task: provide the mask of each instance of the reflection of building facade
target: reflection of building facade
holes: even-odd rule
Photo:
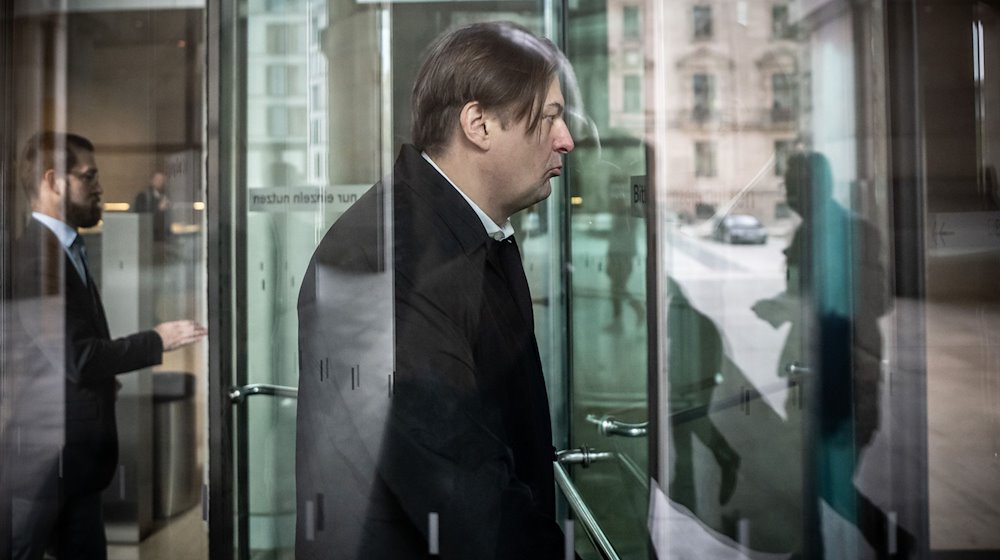
[[[307,176],[313,175],[307,166],[310,98],[308,87],[313,80],[307,74],[311,65],[306,62],[314,57],[303,56],[311,50],[304,3],[259,1],[250,3],[249,8],[254,17],[248,19],[247,86],[247,180],[251,187],[295,186],[304,184]]]
[[[660,87],[667,101],[663,117],[666,121],[666,142],[659,159],[666,168],[667,183],[661,187],[671,209],[692,216],[700,203],[718,208],[735,201],[735,208],[771,221],[779,198],[784,158],[798,134],[801,47],[790,19],[790,5],[784,1],[701,0],[690,3],[654,3],[635,0],[613,0],[608,3],[609,83],[612,124],[644,137],[647,114],[654,104],[644,98]],[[657,72],[650,69],[650,40],[655,35],[670,56],[656,59]],[[651,77],[661,81],[652,89],[643,82]],[[751,183],[745,194],[738,194]]]

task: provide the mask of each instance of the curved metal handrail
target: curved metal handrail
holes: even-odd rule
[[[276,396],[288,398],[297,398],[298,394],[297,388],[293,387],[260,383],[246,385],[239,387],[232,387],[229,392],[229,397],[232,404],[240,404],[248,398],[255,395],[268,396]]]
[[[569,505],[573,511],[576,519],[583,525],[588,537],[591,541],[603,560],[620,560],[619,556],[596,520],[593,514],[572,482],[562,464],[558,461],[554,461],[553,465],[555,477],[558,486],[565,496]]]

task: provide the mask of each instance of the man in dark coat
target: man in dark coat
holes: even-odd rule
[[[147,188],[136,195],[133,205],[133,211],[137,213],[153,213],[153,232],[155,241],[165,241],[170,234],[171,220],[170,216],[171,202],[166,192],[167,182],[166,175],[161,172],[155,172],[152,177]]]
[[[100,220],[102,191],[91,142],[78,135],[44,132],[29,139],[19,165],[19,180],[31,203],[32,216],[13,249],[12,299],[8,310],[12,329],[11,357],[4,372],[3,398],[8,415],[2,419],[2,446],[3,509],[9,534],[0,535],[0,557],[40,560],[48,549],[61,560],[69,558],[96,559],[107,558],[100,495],[111,480],[118,464],[118,444],[115,417],[116,375],[161,363],[162,353],[192,343],[204,336],[204,329],[190,321],[172,321],[132,335],[112,340],[98,289],[90,272],[83,239],[76,229],[95,226]]]
[[[411,558],[500,559],[563,558],[563,536],[555,521],[552,443],[548,403],[534,331],[530,298],[509,216],[549,196],[551,177],[561,174],[561,156],[574,148],[563,114],[564,102],[557,75],[565,61],[552,44],[512,24],[476,24],[445,35],[432,46],[413,87],[413,145],[404,145],[390,177],[377,184],[336,222],[318,246],[305,276],[299,297],[300,367],[297,449],[297,558]]]

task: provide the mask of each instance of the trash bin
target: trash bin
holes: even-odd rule
[[[197,461],[195,414],[195,375],[185,372],[158,372],[153,375],[154,428],[154,514],[156,518],[167,519],[194,506],[199,501],[200,485]]]

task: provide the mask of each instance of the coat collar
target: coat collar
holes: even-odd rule
[[[394,182],[398,185],[405,185],[427,202],[442,221],[453,233],[466,254],[470,255],[481,248],[489,238],[481,221],[473,209],[457,190],[428,162],[421,155],[420,150],[409,144],[403,144],[394,169]]]

